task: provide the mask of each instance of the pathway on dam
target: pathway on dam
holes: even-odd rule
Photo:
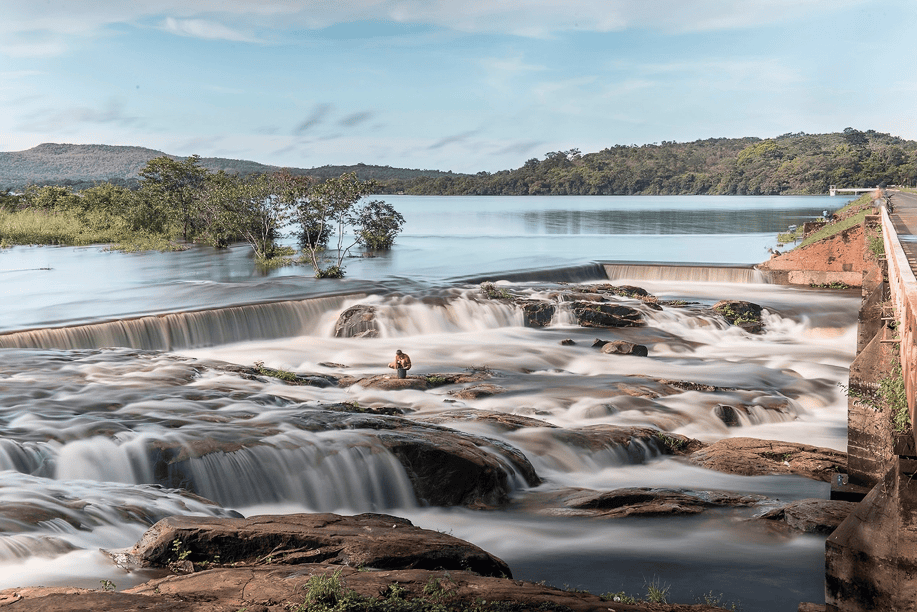
[[[889,216],[898,235],[899,241],[912,270],[917,276],[917,194],[901,192],[890,193],[890,200],[894,211]]]

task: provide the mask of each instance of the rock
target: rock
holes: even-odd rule
[[[365,608],[374,610],[435,609],[487,612],[530,610],[581,612],[722,612],[722,608],[703,605],[637,603],[629,604],[608,601],[596,595],[577,590],[563,590],[542,584],[499,577],[481,576],[466,571],[396,570],[362,571],[358,568],[324,563],[294,566],[221,567],[188,575],[159,578],[121,592],[107,592],[64,587],[41,587],[0,590],[0,606],[12,604],[9,610],[18,612],[134,612],[141,610],[164,612],[285,612],[307,608],[305,587],[311,576],[325,577],[327,583],[338,582],[342,593],[350,592],[368,602]],[[382,598],[393,596],[393,585],[397,585],[401,595],[389,603]],[[315,607],[332,608],[332,601],[322,601]],[[439,592],[430,593],[429,585],[436,585]]]
[[[506,389],[496,385],[486,383],[464,388],[460,390],[450,391],[449,395],[459,399],[476,399],[484,397],[488,397],[497,394],[504,393]]]
[[[379,331],[375,317],[376,312],[375,307],[367,305],[358,304],[347,309],[339,315],[338,319],[335,326],[334,335],[336,337],[373,338],[378,337]]]
[[[586,327],[631,327],[644,325],[643,315],[640,311],[630,307],[611,303],[599,303],[578,301],[573,304],[572,310],[577,319],[579,325]]]
[[[648,357],[648,350],[646,346],[624,341],[612,341],[604,344],[601,349],[604,354],[612,354],[631,355],[643,357]]]
[[[564,346],[571,346],[576,344],[577,343],[573,340],[569,338],[560,341],[560,344]]]
[[[763,325],[761,319],[763,308],[759,305],[750,302],[737,300],[723,300],[716,303],[712,308],[717,313],[724,317],[728,323],[740,327],[750,333],[760,333],[763,329]]]
[[[596,338],[593,342],[592,347],[593,348],[602,348],[604,345],[608,343],[608,341],[601,339]]]
[[[534,427],[557,428],[555,425],[538,419],[514,414],[477,409],[458,409],[415,418],[417,420],[424,422],[447,425],[456,422],[479,422],[488,424],[503,432],[515,431],[521,429]]]
[[[720,440],[692,453],[689,457],[690,462],[706,468],[728,473],[743,475],[794,474],[818,480],[830,482],[835,474],[846,470],[847,461],[845,453],[831,449],[802,444],[737,437]]]
[[[718,418],[728,427],[736,427],[742,425],[738,414],[741,412],[745,415],[747,415],[747,411],[731,406],[722,404],[718,404],[713,410],[714,415]]]
[[[781,522],[790,529],[796,531],[829,535],[837,528],[857,506],[856,502],[836,500],[814,499],[805,499],[786,504],[757,517],[762,520]]]
[[[154,524],[130,550],[117,551],[138,567],[167,567],[176,560],[178,549],[185,560],[198,566],[212,564],[216,558],[221,565],[239,564],[252,565],[269,564],[329,563],[378,569],[416,569],[469,570],[485,576],[511,576],[510,569],[504,562],[474,545],[446,534],[416,527],[408,519],[382,514],[363,514],[346,517],[334,514],[293,514],[289,515],[267,515],[236,519],[186,516],[169,517]]]
[[[552,516],[584,516],[596,518],[618,518],[632,516],[673,516],[698,514],[710,508],[731,508],[752,506],[765,502],[767,498],[759,495],[737,495],[716,491],[696,491],[659,488],[638,487],[602,492],[585,489],[568,489],[559,491],[537,492],[522,497],[516,504],[516,508]]]
[[[408,376],[404,379],[399,379],[393,375],[379,375],[367,377],[345,376],[338,379],[338,386],[345,388],[355,384],[365,388],[392,390],[408,389],[423,390],[454,384],[461,384],[479,382],[493,377],[493,373],[485,369],[474,369],[461,373],[437,373],[420,376]]]
[[[521,304],[523,313],[525,326],[530,327],[544,327],[550,324],[556,311],[556,307],[553,303],[545,301],[528,301]]]

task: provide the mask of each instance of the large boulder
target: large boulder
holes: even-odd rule
[[[267,561],[279,564],[328,563],[378,569],[470,570],[485,576],[511,576],[510,569],[503,561],[472,544],[446,534],[416,527],[408,519],[382,514],[364,514],[346,517],[334,514],[257,515],[249,518],[223,518],[180,516],[169,517],[154,524],[131,549],[111,553],[116,562],[143,567],[167,567],[179,559],[204,567],[216,562],[223,565],[258,565]]]
[[[556,307],[553,303],[545,301],[527,301],[520,304],[523,312],[524,324],[528,327],[544,327],[550,324],[556,311]]]
[[[641,326],[645,324],[642,313],[637,309],[622,305],[611,303],[578,301],[573,303],[572,311],[577,319],[579,325],[586,327],[601,327],[605,328],[616,327],[628,327]]]
[[[763,310],[762,306],[750,302],[737,300],[722,300],[713,305],[712,309],[723,317],[726,321],[732,325],[737,326],[750,333],[760,333],[763,329],[763,324],[761,319]]]
[[[831,449],[796,443],[739,437],[723,439],[694,452],[688,457],[691,462],[706,468],[728,473],[743,475],[794,474],[804,476],[812,479],[830,482],[835,474],[846,471],[847,459],[845,453]]]
[[[379,336],[378,324],[375,318],[376,314],[376,310],[374,306],[358,304],[347,309],[339,315],[334,331],[334,337],[374,338]]]

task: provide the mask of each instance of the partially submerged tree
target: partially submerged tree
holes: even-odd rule
[[[339,278],[344,276],[343,260],[352,248],[360,242],[360,236],[354,228],[359,228],[362,208],[358,205],[362,198],[373,193],[377,186],[374,181],[359,181],[354,173],[348,173],[313,186],[307,198],[298,200],[297,205],[296,217],[304,232],[313,232],[320,238],[327,227],[336,237],[336,248],[333,255],[329,255],[329,250],[317,240],[307,241],[304,245],[304,251],[318,278]],[[354,230],[348,239],[348,229]]]
[[[392,205],[384,201],[375,200],[369,202],[360,208],[357,218],[357,234],[361,243],[371,250],[386,250],[391,248],[396,237],[400,232],[404,224],[404,217],[396,211]]]

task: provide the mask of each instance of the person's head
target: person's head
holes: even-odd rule
[[[400,350],[396,350],[396,355],[401,355],[403,354],[401,350],[399,349]]]

